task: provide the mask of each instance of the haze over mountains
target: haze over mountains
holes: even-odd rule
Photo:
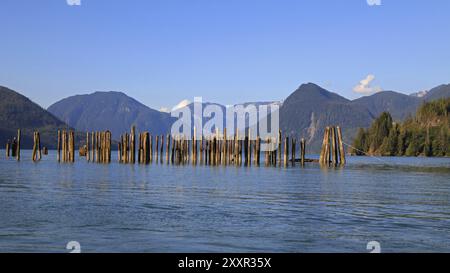
[[[23,128],[30,131],[34,128],[48,133],[49,140],[58,128],[62,128],[68,125],[80,131],[110,130],[116,139],[120,134],[128,131],[132,125],[136,125],[138,130],[148,130],[153,134],[164,134],[170,131],[170,127],[175,120],[169,113],[161,112],[150,108],[121,92],[97,92],[87,95],[78,95],[69,97],[59,101],[49,107],[46,111],[26,98],[5,87],[0,87],[0,94],[0,139],[3,143],[9,138],[14,135],[17,128]],[[324,127],[330,125],[341,125],[345,142],[350,143],[359,127],[369,127],[372,121],[383,111],[389,111],[396,120],[403,120],[409,115],[414,113],[419,105],[424,102],[444,97],[450,97],[450,85],[442,85],[417,95],[406,95],[391,91],[383,91],[370,96],[360,98],[352,101],[312,83],[302,85],[283,101],[280,108],[280,128],[288,135],[305,138],[308,142],[309,151],[316,151],[320,147]],[[223,105],[216,104],[225,109]],[[205,106],[212,103],[204,103]],[[187,106],[192,109],[193,105]]]

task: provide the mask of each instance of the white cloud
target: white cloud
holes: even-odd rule
[[[367,95],[368,95],[382,91],[382,88],[378,86],[371,87],[371,83],[374,79],[375,81],[375,76],[372,74],[368,74],[367,77],[360,81],[358,85],[353,88],[353,91],[360,94]]]
[[[170,113],[170,109],[166,107],[161,107],[159,111],[162,112],[166,113]]]
[[[183,100],[176,105],[172,108],[172,111],[185,107],[191,103],[189,100],[185,99],[186,100]]]
[[[171,110],[169,107],[162,106],[159,110],[161,112],[170,113],[171,111],[175,111],[175,110],[183,108],[187,106],[191,103],[189,100],[185,99],[181,101],[177,104],[178,105],[173,106]]]

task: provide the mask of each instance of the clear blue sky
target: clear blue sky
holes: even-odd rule
[[[353,91],[354,87],[370,73],[376,77],[370,84],[383,89],[409,93],[450,82],[450,0],[382,0],[382,6],[369,6],[365,0],[150,0],[81,0],[81,6],[68,6],[65,0],[0,0],[0,84],[19,91],[44,107],[66,96],[102,90],[115,90],[122,91],[151,107],[173,106],[183,99],[193,100],[193,96],[203,96],[205,100],[228,104],[247,101],[284,99],[302,83],[313,82],[349,98],[361,96]]]

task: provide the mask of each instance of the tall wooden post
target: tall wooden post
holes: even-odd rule
[[[285,137],[284,144],[284,156],[283,163],[284,161],[284,166],[287,167],[288,163],[289,147],[289,137]]]
[[[60,162],[61,160],[61,132],[62,131],[58,130],[57,135],[57,161]]]
[[[155,159],[158,164],[159,154],[159,137],[157,134],[155,138],[156,144],[156,155]]]
[[[9,158],[10,156],[10,144],[11,146],[9,139],[8,142],[6,144],[6,157]]]
[[[74,131],[71,131],[71,162],[75,162],[75,136]]]
[[[331,139],[332,157],[332,163],[335,165],[337,165],[338,162],[337,161],[338,159],[337,158],[338,152],[336,142],[337,137],[336,136],[336,127],[332,126],[334,127],[331,127]]]
[[[324,164],[325,158],[325,153],[326,137],[326,129],[325,127],[323,138],[321,149],[319,161],[320,164]]]
[[[21,129],[18,129],[17,140],[17,146],[16,155],[17,161],[20,161],[20,152],[21,146],[20,148],[21,134]]]
[[[130,162],[131,164],[135,164],[135,156],[136,146],[136,142],[135,138],[136,138],[135,130],[135,126],[132,126],[131,131],[131,143]]]
[[[341,165],[345,165],[346,163],[346,159],[344,147],[343,145],[342,134],[341,128],[338,125],[337,130],[338,141],[339,147],[340,163]]]
[[[37,141],[36,132],[33,132],[33,141],[32,156],[32,161],[36,161],[36,155],[37,147],[36,149]]]
[[[277,145],[278,143],[278,154],[279,166],[281,166],[281,151],[282,153],[281,149],[282,145],[281,147],[282,143],[281,145],[282,139],[282,133],[280,129],[279,131],[278,140]]]
[[[301,165],[303,166],[305,163],[306,146],[306,142],[304,138],[302,138],[301,141]]]
[[[291,141],[292,142],[291,145],[292,146],[291,149],[292,150],[291,153],[291,162],[292,166],[295,166],[296,154],[296,139],[294,136]]]
[[[160,153],[160,162],[163,163],[163,159],[164,143],[164,135],[161,135],[160,138],[161,142]]]
[[[89,132],[86,132],[86,158],[87,161],[90,162],[90,149],[89,144],[90,146],[89,139]]]
[[[256,142],[256,153],[255,157],[256,159],[255,161],[257,166],[261,165],[260,164],[260,160],[261,146],[261,140],[260,136],[258,136]]]
[[[41,133],[37,132],[37,142],[38,156],[38,160],[41,160],[42,158],[41,144],[40,141],[40,134]]]

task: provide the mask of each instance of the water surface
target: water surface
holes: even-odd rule
[[[68,241],[79,241],[84,252],[367,252],[366,243],[375,240],[380,242],[383,252],[450,252],[450,158],[385,158],[351,157],[346,168],[320,168],[316,163],[294,168],[264,167],[239,167],[169,166],[165,164],[139,165],[123,165],[115,162],[107,165],[89,163],[77,157],[75,164],[58,164],[54,150],[39,163],[31,162],[31,151],[22,151],[22,161],[6,160],[4,151],[0,151],[0,252],[68,252],[65,248]]]

